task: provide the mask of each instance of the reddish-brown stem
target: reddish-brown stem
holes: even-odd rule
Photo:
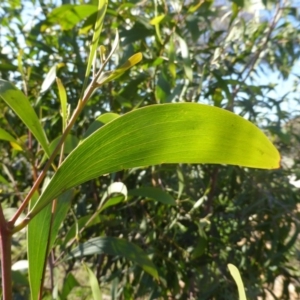
[[[65,140],[75,121],[81,110],[81,103],[80,101],[68,125],[55,149],[48,160],[39,176],[38,177],[31,189],[22,203],[15,214],[9,222],[9,224],[10,224],[14,225],[16,221],[27,205],[34,193],[38,188],[42,181],[45,177],[49,168],[51,165],[58,152]]]
[[[2,207],[0,204],[0,243],[1,259],[1,263],[2,285],[2,293],[3,299],[7,300],[11,300],[12,298],[12,288],[11,265],[11,232],[8,227],[3,213]]]
[[[86,103],[91,96],[94,91],[98,86],[96,81],[97,77],[92,80],[92,82],[81,100],[80,99],[76,108],[68,124],[65,129],[61,138],[58,144],[53,152],[49,158],[42,171],[34,183],[31,189],[22,203],[13,217],[6,223],[3,216],[3,228],[9,228],[4,233],[0,232],[1,234],[1,246],[5,250],[3,253],[10,258],[6,260],[7,264],[6,269],[2,264],[2,279],[4,273],[7,274],[8,281],[10,285],[6,286],[7,293],[11,293],[11,273],[11,234],[21,229],[26,226],[34,215],[28,215],[18,226],[14,227],[15,222],[26,207],[34,193],[39,187],[46,175],[48,170],[53,162],[58,152],[61,148],[67,136],[74,124],[78,116]],[[39,295],[39,299],[42,299],[43,285],[47,257],[45,257],[45,262],[44,266],[43,277],[41,281],[41,285]],[[53,218],[56,208],[57,203],[55,199],[52,208],[52,218],[51,223],[53,222]],[[48,239],[48,246],[47,244],[46,256],[49,252],[49,246],[52,227],[51,224]],[[63,157],[61,154],[60,159],[60,164]],[[3,298],[10,300],[9,296],[8,298]],[[3,286],[5,283],[3,281]]]
[[[19,207],[17,211],[13,217],[9,220],[9,224],[14,225],[16,221],[25,208],[28,204],[35,191],[36,191],[45,177],[49,168],[51,165],[55,157],[71,128],[67,128],[59,142],[49,159],[46,164],[43,170],[40,174],[37,179],[34,183],[31,189],[24,200]]]
[[[92,81],[82,99],[80,99],[76,108],[60,140],[55,149],[49,158],[42,171],[37,179],[34,183],[31,189],[13,217],[9,220],[8,224],[12,227],[20,215],[24,210],[27,206],[34,193],[39,187],[46,175],[48,170],[61,147],[74,124],[77,118],[81,112],[84,106],[96,88],[100,86],[97,83],[97,79],[102,69],[100,69],[96,76]],[[28,216],[23,225],[27,225],[29,216]],[[18,226],[17,231],[24,227],[20,224],[22,226]],[[29,217],[33,217],[33,215]]]
[[[66,127],[58,144],[49,158],[40,174],[35,181],[31,189],[13,217],[6,223],[1,206],[0,207],[0,230],[2,270],[2,275],[3,283],[2,281],[3,295],[5,300],[12,300],[11,268],[11,235],[25,227],[29,222],[40,210],[32,214],[29,213],[23,221],[19,225],[14,227],[16,221],[27,206],[35,191],[37,191],[39,187],[46,175],[58,152],[61,148],[66,138],[83,108],[95,90],[100,86],[97,81],[104,68],[105,64],[104,63],[93,79],[83,95],[80,99],[76,108]],[[47,257],[45,257],[44,271],[39,294],[39,299],[42,299],[43,282]],[[55,199],[52,208],[52,218],[51,222],[52,224],[57,203]],[[48,243],[46,252],[46,256],[49,252],[49,246],[52,227],[51,224],[48,239]],[[62,163],[63,156],[61,152],[59,163]]]

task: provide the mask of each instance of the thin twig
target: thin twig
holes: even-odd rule
[[[273,18],[269,28],[269,30],[265,39],[265,40],[261,46],[257,51],[252,59],[246,64],[245,65],[243,69],[240,73],[237,79],[237,81],[239,81],[243,79],[243,83],[244,82],[248,79],[254,68],[261,54],[265,48],[270,39],[279,19],[280,19],[280,14],[282,10],[281,6],[282,5],[278,4]],[[234,102],[234,100],[241,88],[241,84],[234,89],[234,90],[232,94],[232,98],[231,102],[228,102],[228,104],[226,108],[227,109],[231,111],[233,110]],[[247,69],[248,69],[248,71],[244,77],[243,76]]]
[[[100,86],[97,81],[102,72],[104,68],[105,64],[103,64],[99,70],[84,94],[82,99],[79,99],[78,104],[63,134],[56,147],[51,155],[42,171],[29,192],[24,200],[13,217],[7,222],[11,225],[14,225],[16,221],[25,208],[28,204],[35,191],[38,189],[42,181],[45,177],[53,161],[64,142],[66,138],[83,108],[95,90]],[[20,230],[26,226],[32,217],[36,215],[42,208],[33,214],[29,213],[23,221],[17,226],[13,228],[13,233]]]

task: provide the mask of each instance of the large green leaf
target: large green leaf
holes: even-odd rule
[[[136,245],[126,240],[112,237],[98,237],[90,240],[82,244],[71,250],[69,254],[66,259],[81,257],[96,254],[103,254],[126,257],[125,258],[134,262],[139,265],[147,272],[153,276],[153,277],[158,278],[158,274],[156,269],[152,262],[144,252],[143,250]]]
[[[29,215],[34,214],[64,191],[101,175],[129,168],[166,163],[201,163],[230,164],[248,167],[269,169],[278,168],[280,164],[280,156],[277,150],[264,134],[254,125],[241,117],[223,109],[195,103],[178,103],[174,104],[153,105],[136,110],[114,120],[96,131],[82,142],[66,159],[59,168]]]
[[[50,151],[49,151],[47,139],[45,133],[35,112],[26,96],[19,90],[13,85],[7,81],[0,79],[0,96],[7,104],[18,116],[28,128],[32,133],[43,148],[46,154],[50,157]]]

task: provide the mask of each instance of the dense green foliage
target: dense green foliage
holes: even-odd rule
[[[58,286],[60,299],[75,299],[76,292],[81,300],[92,294],[87,279],[80,282],[81,277],[94,272],[102,288],[102,294],[117,299],[236,299],[237,291],[227,268],[228,262],[236,265],[240,270],[249,299],[266,298],[267,291],[273,292],[276,278],[281,277],[283,281],[281,299],[292,299],[288,289],[289,285],[295,287],[299,297],[299,242],[299,192],[289,181],[288,175],[299,173],[299,157],[295,148],[300,135],[290,126],[297,111],[286,111],[285,102],[293,97],[288,93],[279,97],[274,82],[259,82],[274,71],[282,80],[290,79],[295,61],[299,57],[297,7],[276,5],[268,1],[269,14],[254,16],[244,1],[233,1],[225,5],[217,5],[217,1],[117,1],[109,1],[100,41],[110,51],[118,28],[121,43],[106,67],[106,71],[113,70],[137,52],[143,53],[143,61],[116,80],[107,83],[94,93],[74,127],[65,146],[65,155],[93,131],[117,116],[109,114],[109,120],[94,120],[105,112],[123,114],[147,105],[176,102],[194,102],[205,103],[232,111],[260,126],[285,156],[283,168],[275,171],[262,171],[231,166],[199,164],[161,165],[130,169],[99,177],[74,189],[62,208],[67,213],[49,259],[51,272],[46,275],[45,300]],[[42,123],[49,141],[56,143],[64,127],[58,86],[55,82],[55,76],[59,77],[66,90],[69,107],[65,109],[66,114],[75,109],[83,84],[93,25],[96,19],[97,1],[88,1],[90,5],[82,5],[80,1],[47,2],[30,0],[11,0],[5,2],[0,9],[1,28],[0,77],[14,82],[30,100]],[[0,127],[26,145],[27,151],[20,151],[18,144],[8,138],[1,141],[0,158],[0,197],[7,216],[12,215],[38,175],[41,167],[36,164],[44,154],[26,127],[1,100],[0,105]],[[27,258],[25,233],[21,230],[13,238],[13,263]],[[14,293],[27,300],[29,291],[26,276],[16,271],[14,275]],[[92,272],[77,264],[78,242],[89,247],[92,239],[100,246],[83,259]],[[152,259],[139,261],[130,256],[140,252],[140,248]],[[123,256],[114,247],[115,238],[122,238]],[[125,241],[135,242],[139,249]],[[33,16],[33,8],[40,8]],[[157,270],[157,275],[152,268],[152,262]],[[50,170],[49,177],[55,172]]]

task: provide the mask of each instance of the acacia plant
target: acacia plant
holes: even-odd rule
[[[237,165],[251,168],[272,169],[279,168],[280,162],[279,153],[263,132],[250,122],[224,109],[196,103],[175,103],[151,105],[133,110],[120,116],[112,113],[102,114],[90,127],[82,139],[73,147],[74,138],[71,131],[94,92],[118,77],[142,60],[142,53],[136,53],[117,69],[109,70],[108,65],[119,43],[118,31],[108,56],[104,46],[98,44],[107,5],[107,1],[99,0],[94,33],[90,48],[82,90],[75,109],[71,112],[65,88],[60,78],[56,78],[61,108],[62,132],[60,137],[50,143],[42,124],[42,116],[35,113],[41,103],[39,99],[32,100],[12,84],[4,80],[0,80],[0,97],[12,111],[28,129],[28,135],[24,137],[17,137],[4,129],[0,129],[0,138],[11,143],[13,149],[25,157],[32,169],[32,186],[30,190],[20,194],[21,203],[11,218],[5,218],[2,206],[0,208],[1,259],[3,300],[12,300],[11,246],[12,236],[25,228],[27,232],[27,257],[29,265],[29,276],[31,299],[42,299],[46,265],[60,227],[67,215],[77,186],[105,174],[118,172],[126,169],[160,164],[183,163],[204,163]],[[159,276],[154,264],[139,247],[124,239],[105,236],[95,237],[76,247],[76,236],[71,239],[61,254],[66,258],[75,258],[96,251],[123,256],[141,266],[143,270],[159,281]],[[107,201],[104,197],[94,214],[86,221],[86,225],[92,222],[95,217],[105,209],[120,200]],[[48,90],[56,74],[50,72],[43,83],[42,90]],[[99,120],[106,125],[99,128]],[[93,291],[96,300],[97,291]],[[115,188],[120,190],[118,183]]]

